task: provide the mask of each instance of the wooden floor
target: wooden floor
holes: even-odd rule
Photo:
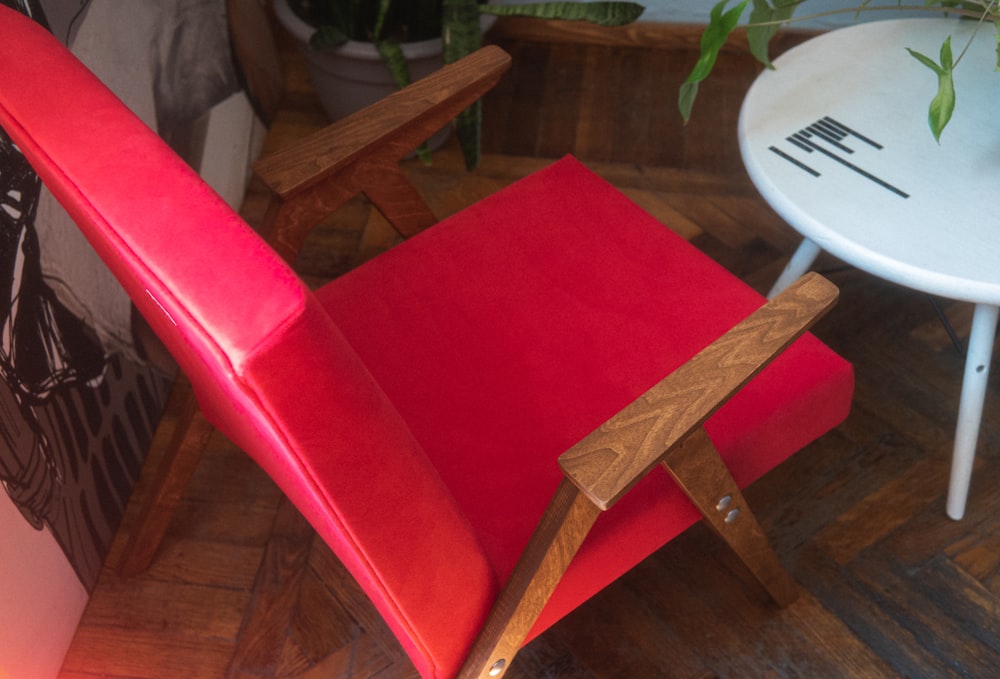
[[[991,677],[1000,672],[1000,492],[1000,416],[994,388],[990,390],[967,518],[957,523],[944,517],[944,499],[962,364],[928,299],[828,261],[822,264],[842,290],[842,302],[815,332],[857,366],[857,401],[848,422],[759,481],[747,494],[780,556],[804,590],[799,601],[783,611],[770,605],[707,530],[697,525],[523,650],[508,677],[679,677]],[[217,434],[152,569],[143,576],[122,580],[112,570],[130,514],[65,662],[63,679],[220,677],[397,678],[416,676],[398,646],[335,560],[259,470]],[[740,97],[757,69],[739,53],[722,57],[722,77],[705,89],[696,121],[683,130],[674,109],[675,87],[694,57],[684,36],[643,48],[645,37],[622,33],[621,45],[576,45],[548,35],[540,44],[518,33],[516,24],[496,39],[514,55],[515,68],[486,103],[485,159],[479,171],[463,173],[451,147],[438,154],[433,168],[411,167],[441,213],[452,211],[561,154],[572,152],[762,292],[774,278],[798,239],[757,197],[741,171],[734,131]],[[330,221],[299,264],[305,274],[319,280],[345,270],[393,241],[362,200]],[[323,123],[295,54],[288,53],[289,93],[267,145],[275,148]],[[945,311],[964,338],[972,315],[964,305],[944,304]],[[248,219],[259,218],[262,198],[252,190],[245,209]]]

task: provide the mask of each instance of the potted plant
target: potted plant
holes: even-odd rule
[[[645,8],[633,2],[548,2],[512,5],[490,4],[485,0],[275,0],[275,12],[282,24],[310,45],[305,51],[314,82],[329,114],[335,118],[362,107],[385,95],[384,87],[403,86],[446,63],[454,62],[479,48],[482,42],[482,18],[493,16],[525,16],[549,19],[583,20],[606,26],[624,25],[637,19]],[[479,153],[480,108],[478,103],[455,122],[468,167],[477,165]],[[321,60],[358,56],[364,52],[366,61],[362,74],[347,75],[347,66],[341,64],[320,66]],[[350,95],[346,82],[365,83],[359,96]],[[337,89],[324,92],[328,85]]]
[[[744,0],[730,9],[725,8],[729,0],[721,0],[712,8],[708,25],[702,34],[700,58],[681,88],[679,95],[679,108],[685,121],[690,118],[700,82],[709,76],[721,49],[737,27],[751,1]],[[956,97],[952,73],[960,61],[964,50],[955,58],[949,36],[943,39],[938,60],[910,49],[910,54],[922,64],[934,72],[938,80],[938,86],[929,106],[929,126],[938,141],[954,110]],[[809,0],[754,0],[747,27],[747,37],[752,55],[767,67],[772,67],[769,57],[769,42],[781,26],[791,21],[795,11]],[[879,11],[922,10],[949,14],[1000,26],[1000,7],[995,0],[928,0],[921,6],[905,6],[900,2],[889,5],[872,5],[870,0],[863,0],[857,7],[829,11],[798,18],[804,20],[831,14]]]

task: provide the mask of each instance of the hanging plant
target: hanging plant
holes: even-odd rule
[[[802,6],[808,4],[808,0],[752,0],[745,0],[728,9],[729,0],[722,0],[712,7],[708,24],[701,36],[700,57],[679,91],[678,106],[685,123],[690,119],[700,84],[710,75],[720,51],[738,26],[747,9],[751,9],[746,29],[748,41],[752,55],[767,67],[772,68],[769,56],[770,40],[781,26],[792,21],[793,14]],[[966,46],[956,59],[953,54],[950,36],[943,40],[937,59],[909,49],[915,59],[934,72],[938,80],[938,87],[929,104],[928,120],[932,135],[939,140],[954,111],[956,98],[953,73],[964,54]],[[795,19],[801,21],[834,14],[851,13],[857,16],[864,12],[885,11],[926,11],[942,13],[978,21],[983,24],[991,23],[996,32],[1000,15],[1000,7],[997,0],[929,0],[922,6],[904,6],[901,1],[891,5],[873,5],[870,0],[865,0],[856,7],[817,13]]]

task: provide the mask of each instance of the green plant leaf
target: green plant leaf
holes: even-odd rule
[[[711,72],[716,62],[719,52],[738,23],[750,0],[744,0],[730,10],[724,11],[729,0],[721,0],[711,10],[709,23],[701,37],[699,58],[691,72],[680,88],[678,105],[685,123],[690,119],[691,113],[697,94],[699,85]]]
[[[871,0],[864,0],[858,4],[854,17],[855,21],[860,18],[861,14],[867,7],[870,4]],[[898,5],[901,6],[902,4],[902,0],[898,0]]]
[[[643,6],[630,2],[548,2],[518,5],[482,5],[476,0],[444,0],[442,8],[442,37],[445,63],[452,63],[471,53],[482,45],[479,21],[479,14],[488,14],[542,18],[586,20],[604,26],[623,25],[635,20],[644,10]],[[455,128],[467,168],[472,169],[478,165],[481,149],[482,104],[478,102],[456,117]]]
[[[774,0],[773,6],[768,0],[753,0],[753,8],[751,12],[747,34],[751,54],[760,62],[768,68],[773,68],[769,55],[769,43],[780,28],[780,23],[789,20],[800,0]]]
[[[393,40],[381,40],[374,43],[376,49],[389,69],[392,75],[394,83],[400,88],[406,87],[410,82],[410,76],[406,60],[402,50],[401,44]]]
[[[444,0],[442,10],[442,38],[445,63],[452,63],[477,50],[483,44],[479,21],[479,6],[476,0]],[[482,105],[477,102],[457,116],[455,123],[455,132],[459,142],[467,169],[474,169],[478,164],[481,152],[481,135]]]
[[[954,64],[950,35],[941,46],[940,55],[940,63],[936,63],[930,58],[907,47],[908,52],[918,61],[936,74],[938,79],[938,89],[929,106],[928,122],[936,140],[940,141],[941,134],[951,119],[955,106],[956,100],[953,76]]]
[[[394,82],[398,88],[406,87],[411,81],[407,62],[403,53],[401,44],[393,40],[380,40],[373,43],[376,49],[391,73]],[[416,151],[420,160],[426,164],[430,164],[430,154],[426,145],[421,145]]]
[[[382,40],[386,21],[390,11],[390,7],[392,0],[379,0],[378,12],[376,16],[374,27],[372,31],[372,38],[375,42]]]
[[[482,45],[482,39],[479,21],[479,6],[476,0],[444,0],[442,7],[442,40],[445,63],[453,63],[477,50]]]
[[[607,27],[626,25],[638,19],[644,11],[644,6],[631,2],[542,2],[511,5],[483,5],[479,8],[482,13],[503,16],[521,16],[547,19],[578,20],[586,21]]]
[[[994,28],[996,43],[996,59],[995,70],[1000,71],[1000,23],[995,23]]]
[[[310,47],[317,50],[337,47],[347,42],[350,38],[337,27],[330,25],[323,25],[316,30],[311,36],[309,41]]]
[[[454,123],[455,132],[462,150],[466,168],[472,170],[477,166],[481,156],[481,137],[482,101],[478,100],[457,116]]]

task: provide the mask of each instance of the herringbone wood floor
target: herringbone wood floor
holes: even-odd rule
[[[768,603],[709,531],[697,525],[522,651],[509,677],[991,677],[1000,665],[1000,519],[997,402],[990,390],[967,519],[957,524],[944,517],[944,498],[962,362],[926,298],[825,260],[823,266],[842,290],[842,303],[815,331],[856,365],[858,383],[855,409],[845,424],[752,486],[747,495],[785,564],[804,588],[800,601],[781,611]],[[119,538],[64,665],[63,679],[209,677],[395,678],[416,676],[391,636],[339,565],[263,474],[216,434],[154,566],[144,576],[121,580],[114,571]],[[683,130],[673,109],[675,87],[693,59],[688,33],[682,30],[640,35],[622,34],[621,45],[565,43],[556,33],[527,39],[517,24],[501,24],[498,39],[514,56],[515,67],[486,103],[486,158],[477,172],[462,172],[451,147],[438,154],[433,168],[410,167],[440,215],[447,214],[564,153],[572,152],[756,288],[765,291],[796,243],[796,237],[757,197],[741,170],[734,134],[738,102],[756,70],[744,54],[724,55],[721,78],[705,89],[697,120]],[[313,240],[299,264],[304,274],[319,280],[344,271],[394,240],[361,199],[336,216]],[[288,52],[289,92],[267,144],[273,149],[323,123],[296,56]],[[964,337],[971,313],[963,305],[944,303],[945,312]],[[248,219],[259,218],[262,197],[252,190],[245,206]]]

